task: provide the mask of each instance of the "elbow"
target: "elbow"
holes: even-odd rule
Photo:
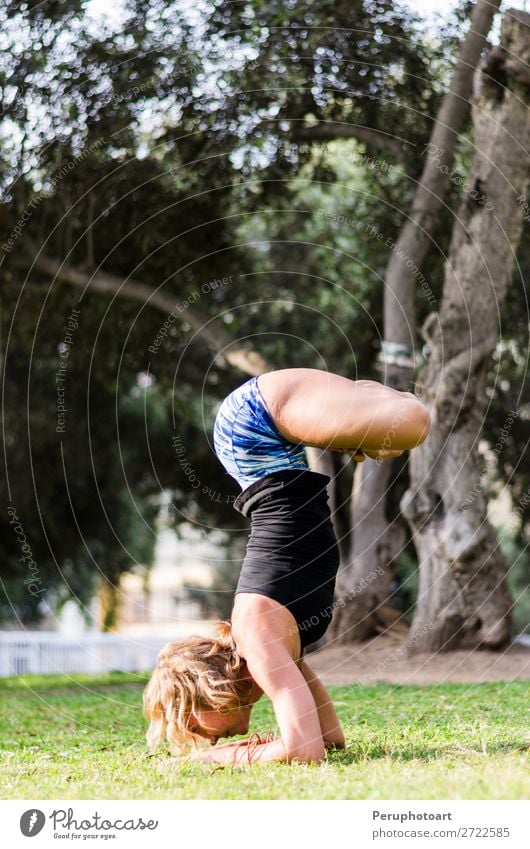
[[[341,750],[345,749],[346,744],[344,735],[342,734],[335,734],[324,738],[324,745],[326,750]]]
[[[308,764],[321,762],[325,757],[326,751],[324,743],[322,739],[321,741],[290,748],[286,750],[286,758],[288,763],[303,763]]]
[[[410,448],[416,447],[424,442],[428,436],[431,426],[431,417],[425,405],[415,397],[411,403],[411,409],[407,418],[407,436],[410,443]]]
[[[416,415],[416,424],[418,437],[416,445],[418,445],[424,442],[429,434],[431,426],[431,418],[427,409],[423,403],[418,402],[419,406]]]

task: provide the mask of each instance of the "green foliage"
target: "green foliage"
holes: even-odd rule
[[[207,28],[215,45],[220,44],[232,54],[245,56],[242,66],[222,76],[226,80],[220,105],[218,93],[211,100],[224,119],[218,124],[230,128],[236,119],[243,137],[270,153],[270,165],[261,175],[264,180],[276,180],[308,160],[310,145],[298,145],[290,133],[308,119],[341,121],[387,131],[390,126],[394,136],[403,140],[409,151],[411,166],[418,166],[419,159],[415,150],[417,140],[429,138],[431,117],[435,112],[439,96],[433,85],[432,64],[439,48],[418,36],[412,16],[387,0],[341,2],[297,0],[288,4],[275,0],[264,6],[259,2],[232,3],[222,0],[211,6]],[[245,165],[250,170],[255,160],[249,148]],[[264,183],[263,192],[275,191],[275,185]],[[257,163],[262,170],[263,160]]]
[[[1,680],[0,751],[4,798],[31,799],[121,798],[196,799],[526,799],[530,791],[528,753],[527,681],[472,685],[406,686],[355,686],[330,688],[348,741],[345,752],[330,753],[322,764],[313,766],[268,765],[217,770],[197,765],[174,766],[163,751],[154,757],[146,757],[144,725],[141,720],[141,692],[147,676],[119,674],[100,676],[54,676]],[[263,698],[253,710],[251,731],[276,728],[271,703]]]
[[[519,535],[512,533],[507,529],[499,529],[499,538],[501,549],[509,562],[509,585],[514,599],[513,628],[515,634],[530,633],[530,554],[526,540]]]
[[[358,378],[379,378],[374,359],[382,332],[383,275],[390,252],[384,241],[397,238],[423,159],[421,154],[442,94],[467,5],[460,3],[454,19],[437,40],[423,35],[414,16],[387,0],[209,3],[199,9],[200,26],[183,0],[126,2],[120,27],[88,20],[83,2],[5,3],[0,11],[5,47],[0,58],[2,108],[0,225],[10,235],[25,212],[30,216],[0,265],[2,342],[5,353],[5,434],[8,463],[4,503],[16,503],[46,587],[61,595],[64,585],[85,601],[99,572],[113,578],[139,560],[147,565],[152,554],[154,513],[162,490],[170,490],[172,522],[191,521],[203,529],[245,526],[230,504],[237,491],[212,453],[211,430],[217,404],[243,377],[215,356],[182,312],[154,354],[149,349],[168,316],[147,303],[73,288],[32,266],[39,250],[90,274],[101,268],[126,282],[130,277],[182,304],[196,292],[205,319],[255,346],[271,364],[323,367]],[[490,376],[494,392],[485,432],[492,444],[510,405],[528,403],[525,288],[519,285],[509,294],[503,318],[504,353]],[[331,120],[391,133],[405,145],[404,169],[388,151],[373,151],[353,140],[321,144],[295,138],[297,128]],[[16,540],[4,516],[0,517],[0,567],[9,597],[24,620],[35,614],[36,600],[27,598]],[[68,433],[57,439],[55,369],[66,318],[76,303],[81,311],[68,376]],[[500,473],[520,503],[530,483],[522,413],[500,457]],[[440,232],[426,260],[426,274],[438,298],[452,221],[449,209],[440,216]],[[350,470],[342,470],[343,522],[347,533]],[[230,276],[230,285],[203,293],[201,286],[211,279]],[[418,321],[432,309],[418,291]],[[144,392],[137,377],[148,373],[152,383]],[[185,450],[177,456],[175,439]]]
[[[405,617],[405,621],[411,623],[419,588],[419,572],[417,558],[413,545],[409,543],[402,553],[399,559],[399,563],[396,575],[398,585],[393,597],[393,602],[396,608],[402,611]]]
[[[59,603],[73,596],[86,605],[100,579],[117,581],[119,574],[138,562],[148,565],[152,562],[155,538],[153,524],[159,507],[144,490],[150,470],[149,453],[138,437],[139,426],[132,426],[143,405],[141,397],[134,397],[134,385],[124,390],[127,412],[122,425],[120,400],[102,384],[86,384],[84,368],[73,347],[69,357],[66,384],[67,413],[64,432],[57,433],[56,390],[55,377],[60,359],[39,359],[35,361],[37,375],[32,374],[25,358],[13,350],[9,354],[6,372],[7,475],[1,486],[2,502],[15,510],[38,570],[39,592],[32,595],[24,582],[31,574],[27,562],[21,563],[22,548],[9,514],[3,511],[0,520],[2,530],[0,562],[5,594],[0,609],[2,617],[12,616],[14,611],[25,621],[37,615],[42,597]],[[30,386],[28,407],[20,387]]]

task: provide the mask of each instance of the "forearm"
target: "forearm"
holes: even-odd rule
[[[324,744],[326,749],[344,748],[345,744],[345,740],[341,725],[331,698],[326,689],[316,674],[307,663],[303,661],[301,670],[308,685],[317,707],[318,715]]]
[[[345,749],[345,740],[343,734],[341,740],[336,742],[324,742],[325,750],[328,751],[342,750]]]
[[[235,745],[214,746],[209,749],[202,749],[193,754],[189,760],[206,764],[246,766],[256,763],[267,762],[292,762],[295,758],[290,758],[280,737],[268,742],[254,744],[248,741]]]
[[[363,419],[366,423],[363,429],[362,437],[358,445],[360,449],[368,452],[381,450],[398,451],[410,450],[422,443],[427,437],[430,427],[430,419],[427,409],[422,402],[410,393],[389,390],[385,387],[374,399],[372,404],[366,406],[364,416],[359,408],[359,419]]]

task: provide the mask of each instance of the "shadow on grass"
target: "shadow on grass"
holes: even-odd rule
[[[457,759],[476,755],[483,757],[500,754],[530,754],[530,746],[526,740],[511,740],[487,745],[485,748],[479,745],[473,746],[465,746],[458,744],[451,744],[435,747],[422,746],[407,744],[399,747],[374,744],[368,747],[364,746],[347,746],[344,751],[335,751],[328,753],[328,760],[330,764],[343,765],[356,764],[373,760],[388,758],[397,762],[404,762],[416,760],[431,761],[446,757]]]

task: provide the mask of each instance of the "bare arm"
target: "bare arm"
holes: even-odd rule
[[[355,381],[315,369],[287,369],[260,375],[259,388],[279,430],[288,440],[324,448],[347,451],[358,449],[368,456],[381,456],[381,452],[401,452],[419,445],[429,435],[430,417],[424,404],[411,393],[399,391],[375,381],[367,380]]]
[[[315,672],[309,666],[305,661],[302,661],[300,669],[309,687],[317,708],[321,731],[325,747],[342,749],[345,745],[345,740],[343,732],[331,698],[329,694]]]
[[[198,751],[192,759],[207,763],[242,764],[271,761],[298,762],[310,763],[321,761],[325,754],[325,745],[318,708],[312,691],[299,665],[295,662],[289,641],[293,620],[288,610],[267,599],[274,606],[270,611],[270,616],[260,624],[258,618],[253,627],[245,628],[245,635],[237,638],[238,647],[245,659],[250,673],[255,682],[271,699],[280,731],[280,737],[269,742],[255,744],[250,740],[234,746]]]
[[[191,757],[204,763],[237,764],[245,765],[251,763],[277,761],[306,763],[320,761],[324,757],[325,749],[317,707],[309,686],[301,672],[289,654],[277,651],[267,657],[265,652],[251,665],[247,662],[254,678],[271,698],[280,731],[280,737],[270,742],[262,743],[254,746],[251,741],[245,741],[240,745],[202,750]]]

